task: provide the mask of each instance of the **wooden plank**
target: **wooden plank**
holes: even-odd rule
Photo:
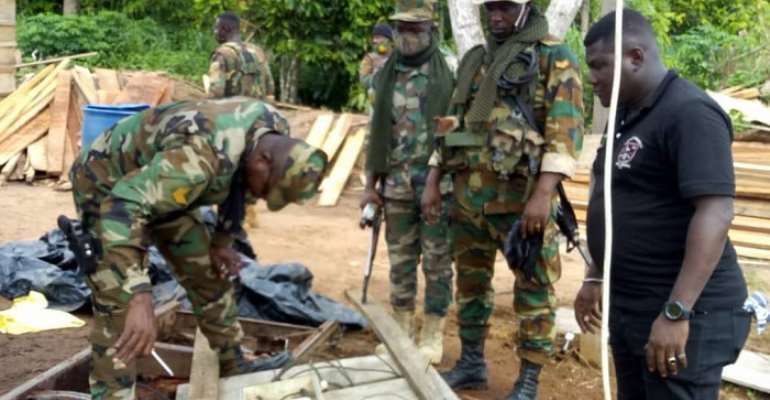
[[[366,304],[361,304],[361,291],[345,291],[348,300],[353,303],[358,310],[364,314],[373,330],[385,345],[396,363],[418,398],[422,400],[449,399],[457,399],[457,397],[435,371],[428,360],[421,355],[414,343],[399,326],[390,314],[380,304],[371,300]]]
[[[27,154],[30,160],[32,166],[35,170],[40,171],[46,172],[48,167],[47,156],[47,142],[48,142],[46,137],[42,137],[27,147]]]
[[[310,145],[319,148],[322,146],[334,121],[334,114],[325,114],[318,117],[315,121],[305,141]]]
[[[64,165],[65,142],[67,139],[67,126],[69,117],[72,81],[72,75],[70,71],[61,71],[58,76],[58,81],[50,111],[51,115],[51,119],[49,132],[47,136],[47,162],[49,174],[56,176],[61,175]]]
[[[101,90],[97,90],[97,96],[99,104],[115,104],[115,101],[121,93],[118,91],[108,91],[99,89]]]
[[[314,363],[310,366],[306,364],[291,368],[286,375],[295,378],[319,374],[321,380],[328,382],[329,386],[342,388],[352,386],[357,386],[373,382],[388,380],[399,378],[398,370],[391,357],[386,355],[382,357],[372,356],[360,357]],[[222,399],[236,399],[241,397],[244,388],[263,383],[269,383],[280,370],[270,370],[220,379],[219,394]],[[177,388],[177,400],[185,400],[189,399],[190,384],[184,384]]]
[[[67,181],[69,171],[74,161],[80,153],[81,147],[81,132],[83,116],[83,106],[85,106],[85,102],[81,96],[75,91],[71,92],[70,110],[68,115],[67,130],[67,138],[64,157],[63,172],[60,177],[60,181]]]
[[[352,115],[347,113],[341,115],[339,119],[335,123],[334,127],[325,140],[321,148],[327,155],[330,161],[334,158],[337,152],[342,145],[344,141],[352,123]]]
[[[109,69],[95,68],[93,74],[97,82],[98,89],[101,90],[115,92],[120,92],[121,90],[120,84],[117,71]]]
[[[298,346],[292,353],[292,360],[285,366],[281,368],[281,373],[280,371],[272,381],[278,381],[283,375],[287,371],[292,367],[303,362],[319,348],[322,344],[326,343],[329,339],[339,328],[339,322],[330,320],[323,323],[319,328],[317,332],[309,337]]]
[[[173,94],[175,90],[175,86],[176,86],[174,82],[169,80],[167,84],[166,88],[158,103],[158,105],[166,104],[172,102],[173,100]]]
[[[322,184],[323,188],[318,203],[321,206],[335,206],[337,203],[359,156],[365,140],[366,134],[366,130],[362,128],[347,140],[344,148],[334,165],[330,173]]]
[[[57,78],[60,68],[66,67],[66,61],[61,64],[48,75],[38,84],[31,88],[21,97],[15,99],[9,106],[7,112],[3,114],[0,120],[0,142],[12,135],[19,129],[32,119],[53,100],[53,95],[57,85]]]
[[[733,98],[720,93],[707,91],[707,93],[728,113],[734,110],[740,112],[746,121],[757,122],[766,125],[770,125],[770,109],[758,100],[746,100]]]
[[[271,338],[301,336],[305,336],[313,334],[316,330],[315,328],[271,321],[260,320],[245,318],[237,318],[244,332],[244,335],[257,338],[262,337]],[[178,311],[175,326],[175,330],[184,330],[191,329],[197,326],[197,321],[195,317],[191,312],[185,311]]]
[[[770,393],[770,356],[749,351],[744,349],[741,353],[736,363],[732,365],[725,367],[723,371],[722,379],[729,382],[765,393]]]
[[[0,141],[0,166],[9,161],[10,158],[23,150],[45,135],[48,130],[51,118],[50,111],[47,109],[40,113],[32,120],[27,123],[23,128],[7,139]]]
[[[84,53],[73,55],[54,58],[34,62],[18,64],[15,65],[16,68],[21,68],[35,66],[50,64],[60,62],[66,60],[70,60],[79,59],[96,56],[99,53],[95,52],[87,52],[89,53]]]
[[[44,69],[27,81],[22,84],[21,86],[8,96],[1,101],[0,102],[0,116],[2,116],[12,108],[16,104],[28,94],[30,93],[32,89],[42,82],[58,68],[52,64]]]
[[[168,87],[168,78],[156,74],[144,73],[137,73],[129,78],[129,79],[120,95],[115,100],[115,104],[136,103],[141,103],[148,104],[152,107],[157,106]]]
[[[414,400],[418,399],[410,387],[406,379],[400,378],[356,386],[332,391],[324,393],[325,397],[330,400],[355,400],[380,398],[385,399]]]
[[[94,82],[93,77],[87,69],[82,67],[77,66],[73,68],[73,78],[77,87],[87,104],[97,104],[98,102],[97,89]]]
[[[202,332],[198,329],[195,336],[194,349],[190,378],[190,400],[215,400],[219,399],[218,393],[219,371],[219,363],[217,353],[210,348],[208,340]]]

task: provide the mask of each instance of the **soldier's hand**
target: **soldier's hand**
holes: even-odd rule
[[[429,224],[436,224],[441,214],[441,194],[438,185],[426,185],[421,200],[421,208],[424,220]]]
[[[157,332],[155,319],[152,302],[152,294],[148,292],[143,292],[134,294],[129,303],[123,331],[115,346],[117,351],[115,358],[124,363],[129,363],[139,356],[150,356],[155,343]]]
[[[522,236],[525,238],[543,233],[547,224],[551,210],[551,198],[546,195],[535,194],[527,202],[522,215],[521,232]]]
[[[601,328],[601,322],[602,314],[601,310],[602,292],[602,284],[593,282],[584,282],[577,295],[574,303],[575,317],[582,331],[588,333],[595,334],[599,332]]]
[[[228,279],[229,277],[238,276],[241,269],[245,264],[241,258],[240,254],[231,247],[224,247],[212,246],[210,250],[210,258],[214,269],[218,276],[223,279]]]
[[[382,197],[373,189],[366,189],[363,194],[360,201],[359,205],[361,209],[365,208],[367,204],[373,203],[380,207],[382,207],[384,204]]]

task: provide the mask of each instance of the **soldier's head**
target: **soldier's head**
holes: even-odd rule
[[[503,41],[524,27],[528,19],[531,8],[530,0],[474,0],[475,4],[484,6],[486,12],[488,29],[494,38],[500,41]]]
[[[240,19],[237,14],[230,12],[224,12],[218,16],[217,20],[214,27],[214,34],[218,43],[224,43],[230,41],[235,40],[240,38]]]
[[[382,55],[386,55],[390,52],[391,44],[393,39],[393,35],[392,28],[387,24],[377,24],[373,29],[371,42],[373,47],[378,54]]]
[[[649,92],[649,87],[660,83],[655,78],[666,72],[660,57],[653,29],[649,21],[639,12],[629,9],[623,9],[623,32],[621,70],[620,103],[626,105],[634,104],[639,97]],[[596,94],[604,106],[609,106],[611,97],[614,73],[614,65],[615,13],[611,12],[591,27],[584,40],[590,81]]]
[[[396,45],[401,54],[408,56],[414,56],[428,49],[432,44],[435,27],[435,0],[398,0],[396,8],[396,13],[389,18],[394,22],[396,31],[395,38]]]
[[[267,134],[262,136],[246,160],[246,182],[249,190],[254,197],[265,200],[270,211],[278,211],[290,203],[301,203],[313,197],[317,191],[328,164],[328,160],[324,152],[301,141],[284,135],[276,134]]]

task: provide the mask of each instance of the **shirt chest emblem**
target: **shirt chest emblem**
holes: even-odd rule
[[[633,136],[625,141],[620,150],[617,157],[616,164],[617,169],[631,169],[631,163],[637,155],[644,147],[642,140],[637,136]]]

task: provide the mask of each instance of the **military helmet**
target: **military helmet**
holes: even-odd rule
[[[328,164],[328,158],[324,152],[302,141],[298,140],[291,149],[286,161],[282,176],[276,186],[271,188],[266,198],[268,208],[273,212],[281,209],[290,203],[302,203],[310,199],[316,194]]]
[[[518,4],[526,4],[531,2],[531,0],[473,0],[474,5],[479,5],[479,6],[487,3],[496,2],[510,2]]]
[[[398,0],[396,6],[396,13],[390,16],[390,20],[408,22],[426,22],[435,20],[436,6],[436,0]]]

